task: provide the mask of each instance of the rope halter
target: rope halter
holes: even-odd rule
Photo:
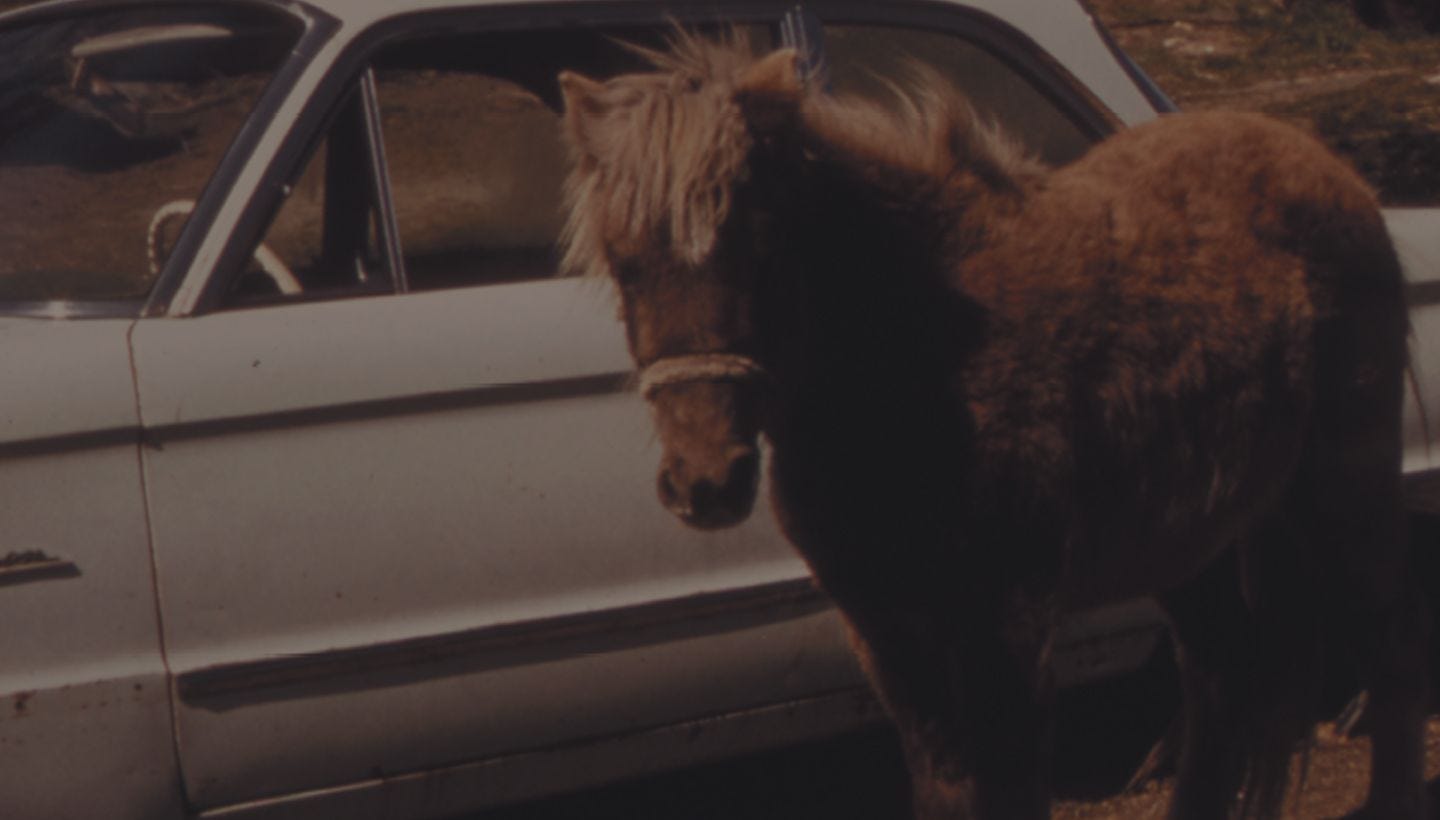
[[[750,357],[731,353],[705,353],[682,355],[662,358],[645,367],[639,374],[639,392],[647,400],[652,400],[656,391],[665,386],[701,381],[753,381],[765,379],[766,375],[764,368]]]

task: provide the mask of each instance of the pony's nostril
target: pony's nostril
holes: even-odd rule
[[[696,510],[709,511],[716,506],[715,502],[721,495],[720,489],[713,483],[704,479],[695,482],[691,489],[691,499]]]

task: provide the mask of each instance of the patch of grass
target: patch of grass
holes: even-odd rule
[[[1348,158],[1379,191],[1384,202],[1397,205],[1434,203],[1440,193],[1440,89],[1418,77],[1385,76],[1344,91],[1321,95],[1270,108],[1267,113],[1309,123],[1317,135],[1339,154]]]
[[[1296,3],[1289,15],[1270,14],[1262,23],[1269,31],[1254,52],[1256,58],[1292,62],[1298,60],[1309,62],[1355,52],[1362,41],[1371,33],[1360,26],[1347,6],[1341,3],[1308,0]]]

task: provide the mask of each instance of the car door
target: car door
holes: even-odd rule
[[[132,333],[137,392],[144,433],[143,463],[169,666],[177,677],[176,733],[186,793],[196,808],[211,809],[605,737],[860,684],[840,630],[763,508],[743,528],[704,534],[681,527],[654,499],[657,452],[645,406],[629,386],[629,356],[612,298],[599,283],[555,276],[556,200],[565,162],[545,84],[574,59],[621,59],[626,52],[596,31],[416,34],[407,23],[336,69],[344,81],[306,101],[318,130],[286,135],[274,161],[287,196],[245,258],[256,260],[199,287],[213,300],[186,317],[143,318]]]

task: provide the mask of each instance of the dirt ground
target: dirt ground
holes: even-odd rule
[[[1359,24],[1346,3],[1335,0],[1093,0],[1089,3],[1123,48],[1183,110],[1236,109],[1263,112],[1308,127],[1335,150],[1350,159],[1392,205],[1440,204],[1440,35],[1427,33],[1418,24],[1404,20],[1385,30],[1371,30]]]

